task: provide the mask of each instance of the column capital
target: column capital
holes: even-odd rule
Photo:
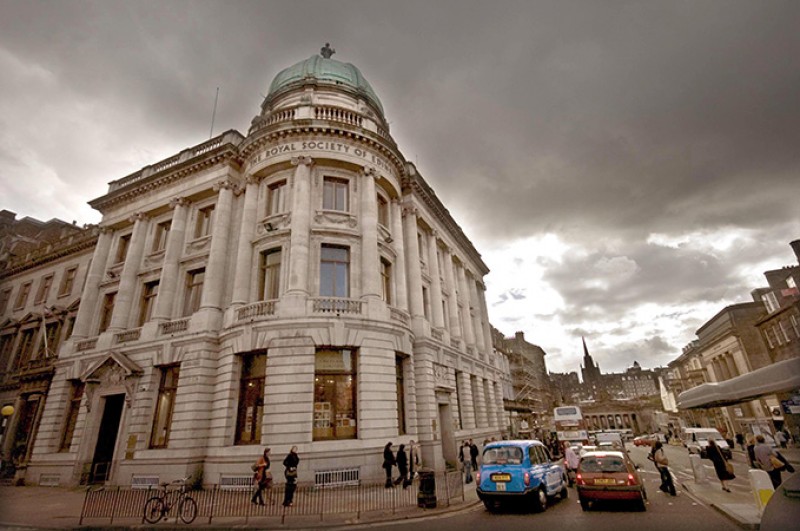
[[[222,190],[231,190],[235,192],[237,187],[235,183],[230,179],[224,179],[214,183],[213,188],[212,186],[213,191],[218,192]]]
[[[296,166],[301,165],[310,166],[314,164],[314,158],[307,156],[300,156],[296,157],[291,157],[291,165]]]
[[[144,212],[137,212],[133,214],[127,219],[132,223],[136,223],[138,221],[144,221],[148,219],[148,215]]]
[[[247,175],[245,178],[245,184],[248,185],[255,184],[259,184],[262,179],[262,176],[252,175]]]
[[[99,234],[112,234],[114,231],[114,229],[110,227],[104,226],[99,226],[98,225],[97,230]]]
[[[380,173],[374,167],[370,166],[364,166],[360,172],[362,176],[367,177],[371,177],[377,180],[381,177]]]
[[[402,214],[404,218],[407,215],[411,215],[418,216],[419,212],[419,211],[416,207],[409,205],[401,205],[402,209]]]
[[[176,197],[169,202],[169,206],[174,209],[178,207],[188,206],[192,203],[188,198],[184,197]]]

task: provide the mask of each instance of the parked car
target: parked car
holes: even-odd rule
[[[642,511],[646,510],[646,490],[635,465],[625,452],[613,451],[597,451],[586,453],[581,459],[576,477],[576,486],[581,507],[585,511],[590,508],[590,504],[600,501],[634,503],[637,509]]]
[[[522,500],[537,511],[544,511],[548,504],[548,499],[556,497],[567,498],[568,494],[566,473],[559,463],[559,459],[553,461],[546,447],[538,440],[520,440],[518,441],[500,441],[489,443],[484,447],[481,465],[477,483],[477,494],[488,510],[493,510],[501,503],[516,500]]]
[[[642,435],[634,438],[633,441],[634,446],[651,446],[654,442],[654,441],[651,435]]]
[[[583,447],[582,445],[579,455],[579,457],[581,457],[587,453],[592,452],[597,450],[597,446],[593,445],[584,445]]]
[[[732,452],[730,446],[717,429],[713,428],[683,428],[681,435],[681,439],[683,444],[688,450],[690,454],[699,454],[701,458],[707,458],[708,439],[713,439],[727,460],[732,459]]]

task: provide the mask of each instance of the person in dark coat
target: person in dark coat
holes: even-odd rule
[[[471,459],[471,463],[473,471],[478,471],[478,461],[479,451],[477,445],[469,438],[470,453]]]
[[[256,484],[256,489],[251,499],[251,503],[259,505],[265,505],[263,494],[263,490],[271,489],[272,483],[272,476],[269,470],[270,466],[270,457],[269,459],[270,448],[264,448],[262,456],[260,456],[254,466],[254,481]]]
[[[393,484],[397,485],[402,483],[404,489],[408,487],[409,484],[408,479],[408,458],[405,451],[405,445],[401,444],[399,447],[396,458],[396,463],[399,473],[398,477]]]
[[[707,457],[712,461],[717,476],[720,481],[723,490],[727,492],[731,492],[726,483],[726,481],[735,479],[735,475],[728,472],[726,465],[727,461],[722,453],[721,449],[717,445],[713,439],[708,439]]]
[[[283,464],[285,468],[284,475],[286,479],[285,495],[284,496],[283,506],[290,507],[293,505],[293,498],[297,485],[297,477],[298,475],[297,468],[299,464],[299,457],[297,453],[297,446],[293,446],[285,458]]]
[[[392,473],[392,468],[396,465],[396,460],[391,448],[393,443],[390,441],[385,445],[383,453],[383,462],[382,467],[385,470],[386,478],[385,488],[393,488]]]

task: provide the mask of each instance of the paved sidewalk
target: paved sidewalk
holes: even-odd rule
[[[686,480],[681,483],[685,490],[704,504],[714,508],[745,529],[759,529],[761,518],[757,508],[754,496],[749,487],[745,488],[738,485],[731,485],[731,492],[723,492],[719,483],[715,481],[704,484],[697,484],[692,480]]]
[[[79,525],[81,511],[85,495],[85,488],[34,487],[0,487],[0,529],[6,530],[23,529],[125,529],[129,528],[144,529],[185,529],[193,527],[207,529],[251,528],[266,529],[291,529],[330,528],[408,519],[420,519],[468,510],[480,503],[473,483],[465,486],[464,501],[456,498],[449,507],[440,507],[433,509],[424,509],[413,506],[396,509],[394,513],[390,511],[366,513],[359,519],[343,514],[330,515],[321,520],[319,516],[289,516],[282,525],[279,519],[250,517],[248,522],[241,518],[223,522],[217,521],[209,525],[198,520],[189,526],[172,522],[163,522],[154,526],[142,525],[140,521],[134,522],[130,519],[110,523],[109,519],[85,519],[83,525]]]

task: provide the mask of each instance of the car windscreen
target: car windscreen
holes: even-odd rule
[[[523,459],[523,451],[521,448],[514,446],[503,446],[499,447],[486,448],[483,454],[483,464],[520,464]]]
[[[705,440],[709,439],[713,440],[717,440],[721,439],[720,435],[716,432],[695,432],[694,436],[695,434],[696,439],[700,440],[701,439]]]
[[[586,456],[581,461],[579,467],[582,472],[592,472],[596,473],[611,472],[626,472],[627,468],[623,458],[615,456],[602,456],[604,457]]]

